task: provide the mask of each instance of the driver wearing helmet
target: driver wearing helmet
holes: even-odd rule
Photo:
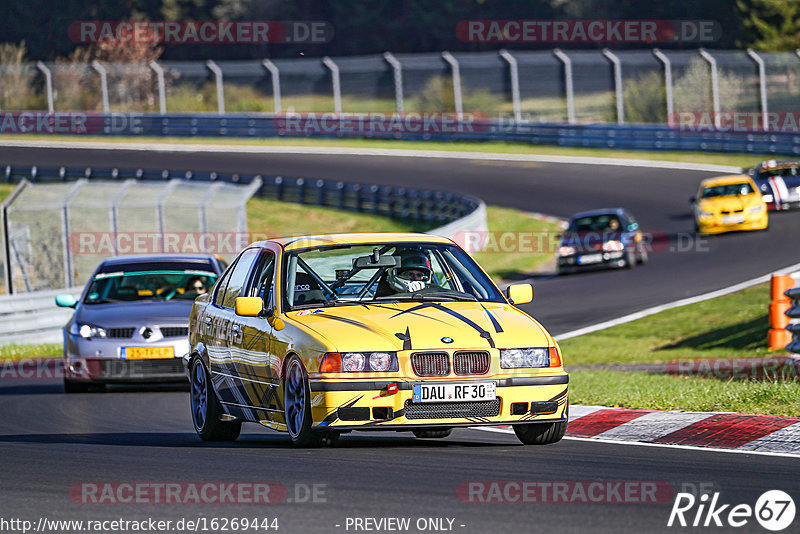
[[[400,293],[410,293],[422,290],[431,284],[433,277],[430,261],[427,255],[419,249],[400,249],[393,255],[401,257],[400,266],[388,269],[381,278],[375,296],[385,296]]]

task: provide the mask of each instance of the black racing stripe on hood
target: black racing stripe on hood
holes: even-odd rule
[[[366,330],[381,336],[390,341],[395,342],[393,338],[389,334],[389,333],[383,330],[373,328],[366,324],[351,318],[343,317],[328,313],[324,314],[325,318],[331,319],[346,323]]]
[[[396,333],[395,336],[403,341],[403,350],[408,351],[412,350],[411,336],[410,335],[409,326],[404,333]]]
[[[448,314],[460,320],[474,329],[483,337],[488,341],[491,348],[495,348],[495,345],[490,333],[482,328],[474,322],[461,314],[438,303],[424,303],[407,310],[402,311],[393,316],[392,318],[408,313],[416,312],[416,311],[424,309],[433,308]]]
[[[417,313],[412,309],[406,310],[402,310],[384,305],[372,304],[368,306],[380,307],[378,308],[386,309],[391,311],[398,312],[398,315],[403,313],[407,313],[415,316],[420,317],[445,324],[449,324],[447,322],[425,314]]]
[[[492,314],[486,307],[482,305],[482,307],[490,319],[492,323],[496,333],[501,333],[504,331],[503,329],[497,320]]]

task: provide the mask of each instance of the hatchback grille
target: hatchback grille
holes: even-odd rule
[[[135,330],[135,328],[131,327],[129,328],[110,328],[106,330],[107,337],[112,338],[128,338],[132,337]]]
[[[409,419],[435,419],[458,418],[493,417],[499,416],[501,404],[499,397],[491,401],[459,402],[425,403],[413,403],[407,399],[405,402],[405,416]]]
[[[483,351],[477,352],[456,352],[454,356],[453,367],[456,375],[478,375],[487,373],[490,365],[490,357],[488,353]]]
[[[179,337],[188,335],[188,327],[161,327],[160,329],[163,336],[166,337]]]
[[[450,367],[448,354],[443,352],[432,352],[430,353],[416,353],[411,355],[411,361],[414,372],[419,376],[427,377],[432,376],[447,376],[450,372]]]

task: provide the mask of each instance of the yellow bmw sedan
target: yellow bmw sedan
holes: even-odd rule
[[[767,207],[753,180],[747,175],[732,175],[706,179],[701,182],[697,196],[690,199],[694,206],[695,228],[697,232],[705,234],[715,234],[732,231],[753,230],[763,230],[768,228],[768,218]]]
[[[213,291],[196,299],[190,315],[190,352],[183,357],[189,379],[192,417],[196,431],[203,440],[236,440],[243,422],[253,422],[287,433],[296,446],[316,446],[333,443],[343,431],[409,431],[422,438],[445,438],[455,426],[511,425],[524,444],[547,444],[559,441],[565,433],[568,413],[568,381],[558,344],[539,323],[514,306],[532,301],[534,289],[528,284],[511,285],[504,296],[487,275],[460,247],[448,239],[422,234],[343,234],[259,241],[246,248],[219,279]]]

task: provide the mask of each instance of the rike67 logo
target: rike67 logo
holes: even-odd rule
[[[764,528],[771,531],[782,531],[793,523],[796,512],[795,504],[791,496],[780,490],[771,490],[762,494],[757,500],[754,507],[747,504],[723,504],[719,502],[720,493],[716,492],[711,495],[704,493],[698,498],[690,493],[678,493],[674,503],[667,524],[668,528],[674,526],[688,527],[720,527],[725,526],[737,528],[747,525],[754,519]]]

